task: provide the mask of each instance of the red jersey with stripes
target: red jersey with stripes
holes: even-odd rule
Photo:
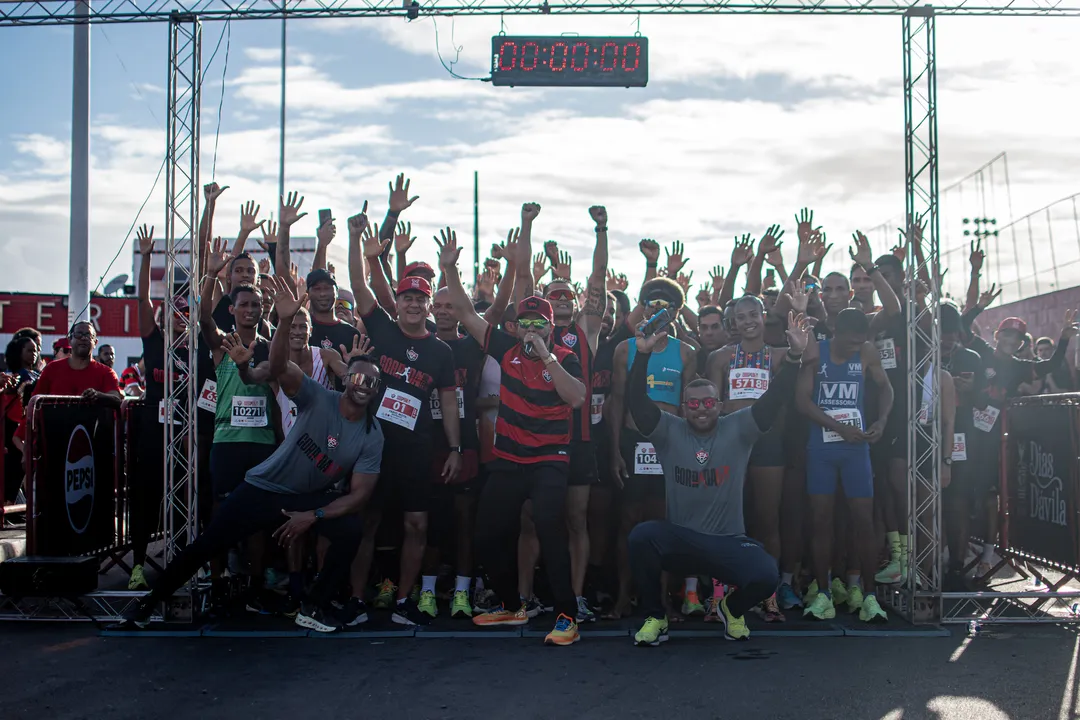
[[[767,345],[758,351],[746,351],[740,343],[732,354],[729,362],[728,381],[724,390],[726,398],[732,400],[755,400],[761,397],[768,388],[772,369],[771,348]]]
[[[490,326],[483,342],[484,351],[501,364],[500,405],[495,427],[494,457],[517,463],[530,464],[553,461],[568,462],[571,433],[572,408],[559,396],[550,372],[546,369],[542,360],[526,356],[523,346],[517,338]],[[561,365],[571,376],[580,379],[582,375],[581,365],[576,355],[564,347],[554,345],[551,351]]]
[[[570,326],[554,328],[552,336],[553,344],[571,351],[576,355],[581,366],[582,379],[586,389],[586,394],[589,404],[573,411],[572,436],[573,441],[588,442],[591,437],[591,417],[593,389],[593,369],[594,359],[586,335],[576,322]]]

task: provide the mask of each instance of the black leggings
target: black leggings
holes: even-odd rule
[[[476,518],[475,551],[491,582],[491,587],[508,610],[516,612],[518,605],[516,558],[522,505],[529,498],[533,504],[532,515],[554,600],[554,612],[574,618],[578,609],[572,586],[566,519],[568,464],[543,463],[534,465],[516,464],[500,461],[494,463],[479,500]]]
[[[221,504],[209,525],[198,538],[171,561],[152,588],[151,601],[164,601],[196,573],[199,567],[230,547],[257,532],[275,529],[286,519],[281,511],[306,511],[325,506],[335,497],[325,492],[291,495],[266,491],[244,482]],[[362,526],[359,514],[318,521],[318,533],[331,541],[321,570],[308,601],[321,606],[325,605],[331,594],[346,577],[361,542]]]
[[[721,536],[707,535],[666,521],[654,520],[639,524],[633,529],[628,540],[630,561],[641,610],[648,617],[663,618],[665,614],[661,593],[661,574],[665,570],[679,577],[702,574],[738,587],[727,596],[727,606],[731,614],[738,617],[774,593],[780,581],[776,562],[759,543],[745,536]]]

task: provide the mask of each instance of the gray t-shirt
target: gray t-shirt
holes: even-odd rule
[[[676,525],[709,535],[744,535],[743,492],[748,461],[754,444],[761,434],[749,407],[720,418],[711,436],[696,436],[685,419],[662,411],[660,421],[649,438],[657,451],[657,460],[664,469],[667,519]]]
[[[310,377],[305,376],[298,392],[292,400],[297,407],[297,417],[288,437],[268,459],[248,472],[245,481],[260,489],[283,494],[303,494],[327,489],[350,473],[379,474],[384,440],[378,421],[373,419],[370,431],[366,417],[358,421],[349,421],[342,416],[339,407],[341,393],[323,387]]]

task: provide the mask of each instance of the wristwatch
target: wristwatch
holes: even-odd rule
[[[315,519],[317,522],[323,520],[325,516],[324,508],[317,508],[314,512]]]
[[[462,455],[463,454],[463,450],[462,446],[458,445],[454,445],[456,446],[450,446],[449,450],[452,452],[456,452],[457,454]]]
[[[951,457],[944,457],[946,458],[942,458],[942,463],[946,466],[951,466],[951,465],[953,461]]]
[[[545,366],[549,364],[558,361],[555,355],[549,351],[548,355],[544,359],[543,357],[543,362]]]

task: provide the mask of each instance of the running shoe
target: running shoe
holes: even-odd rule
[[[816,579],[811,581],[807,587],[803,597],[803,604],[807,607],[813,603],[819,593],[819,587]]]
[[[860,621],[870,623],[884,623],[888,621],[888,617],[884,610],[880,607],[875,595],[871,593],[865,596],[859,614]]]
[[[394,605],[395,596],[397,588],[390,579],[385,579],[378,585],[379,591],[373,604],[373,608],[382,610],[389,609]]]
[[[596,616],[592,609],[588,605],[586,598],[582,597],[577,597],[577,605],[576,622],[579,624],[583,622],[596,622]]]
[[[396,603],[391,616],[392,623],[408,626],[425,626],[430,624],[431,617],[420,610],[416,602],[410,597],[403,601]]]
[[[522,626],[528,624],[529,618],[526,612],[526,606],[523,604],[520,609],[515,612],[511,612],[506,610],[503,605],[497,606],[494,610],[473,616],[472,620],[475,625],[482,627],[509,626]]]
[[[876,583],[885,584],[896,584],[902,582],[902,571],[900,563],[898,559],[893,559],[875,575],[875,579]]]
[[[149,626],[154,607],[154,603],[149,600],[150,595],[144,595],[126,608],[119,622],[110,625],[105,629],[116,631],[128,631],[144,629]]]
[[[803,615],[819,620],[825,620],[834,619],[836,615],[835,608],[831,599],[826,593],[817,593],[812,601],[805,609]]]
[[[847,609],[850,614],[854,614],[860,611],[864,601],[864,596],[860,587],[853,585],[847,589]],[[838,601],[834,604],[841,604]]]
[[[144,569],[142,564],[133,566],[128,585],[128,590],[131,591],[147,590],[149,587],[144,575]]]
[[[668,631],[670,625],[666,616],[663,618],[647,617],[640,630],[634,635],[634,644],[637,646],[648,646],[655,647],[668,640],[669,636]]]
[[[296,616],[295,622],[298,626],[324,633],[331,633],[340,630],[342,626],[340,621],[322,608],[313,604],[304,602]]]
[[[352,596],[341,609],[338,616],[343,624],[348,627],[354,627],[368,622],[369,619],[366,606],[364,602],[358,598]]]
[[[831,595],[834,605],[841,605],[848,601],[848,591],[842,580],[838,577],[834,577],[831,582],[830,587]]]
[[[428,615],[432,618],[437,617],[438,611],[436,598],[434,592],[430,591],[423,591],[420,596],[420,600],[418,604],[419,611]]]
[[[787,583],[782,583],[777,590],[776,597],[780,608],[784,610],[789,610],[795,608],[801,608],[803,605],[802,601],[795,592],[791,585]]]
[[[462,617],[471,617],[473,612],[469,602],[469,594],[467,590],[458,590],[454,594],[451,605],[451,618]]]
[[[741,641],[748,640],[750,636],[750,632],[746,624],[744,617],[736,617],[728,610],[727,597],[720,601],[720,616],[725,628],[725,640]]]
[[[560,614],[557,619],[554,629],[545,637],[544,643],[548,645],[565,646],[574,644],[580,640],[577,623],[565,614]]]
[[[474,594],[472,606],[474,613],[479,614],[492,611],[498,607],[495,594],[492,590],[486,588],[481,590],[477,590]]]
[[[687,617],[697,615],[705,615],[705,609],[699,598],[697,591],[686,591],[682,606],[682,614]]]
[[[764,620],[771,623],[782,622],[786,622],[786,617],[780,609],[778,605],[776,595],[774,595],[762,602]]]
[[[552,608],[546,606],[534,595],[524,603],[525,610],[529,618],[534,618],[540,615],[552,611]]]
[[[722,597],[716,594],[714,594],[709,600],[707,610],[704,619],[705,622],[721,622],[720,611],[719,605]]]

